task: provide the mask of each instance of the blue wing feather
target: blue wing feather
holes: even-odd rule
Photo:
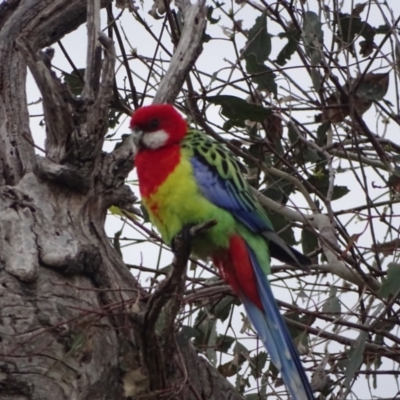
[[[216,171],[213,167],[196,155],[191,158],[195,178],[204,196],[214,204],[229,211],[244,225],[254,232],[259,233],[267,231],[274,231],[267,218],[260,218],[259,210],[253,206],[244,202],[240,196],[238,188],[234,186],[231,180],[223,179]]]

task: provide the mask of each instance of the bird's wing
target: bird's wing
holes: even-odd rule
[[[233,213],[237,219],[254,232],[261,233],[265,231],[273,230],[272,225],[267,216],[253,195],[241,172],[241,166],[228,150],[223,146],[200,132],[196,131],[192,131],[186,136],[183,146],[189,146],[193,153],[191,160],[195,178],[204,196],[214,204]]]
[[[225,147],[198,131],[189,131],[181,146],[190,149],[193,173],[203,195],[212,203],[232,213],[239,221],[253,232],[263,234],[269,242],[272,256],[293,265],[305,268],[311,263],[308,258],[289,246],[274,232],[271,222],[252,192],[242,173],[243,168],[233,156]]]

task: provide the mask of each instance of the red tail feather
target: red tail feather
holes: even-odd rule
[[[239,235],[231,236],[229,249],[219,252],[217,255],[213,257],[213,261],[219,270],[222,276],[231,287],[235,293],[239,296],[243,294],[249,299],[261,310],[263,310],[256,283],[256,280],[252,264],[246,246],[245,242]]]

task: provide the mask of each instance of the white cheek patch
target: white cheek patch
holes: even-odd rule
[[[169,137],[169,135],[163,130],[159,130],[154,132],[149,133],[145,133],[142,137],[142,142],[145,146],[146,147],[154,150],[159,148],[165,145]]]

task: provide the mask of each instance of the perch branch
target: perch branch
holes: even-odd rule
[[[193,238],[216,224],[216,220],[212,220],[196,226],[184,228],[182,232],[174,238],[173,248],[175,256],[172,265],[173,266],[171,275],[161,283],[149,300],[147,310],[144,316],[142,331],[143,332],[142,343],[143,360],[146,362],[150,381],[150,388],[153,390],[160,390],[164,389],[167,376],[173,374],[171,360],[176,351],[175,344],[175,333],[174,324],[176,316],[179,311],[182,302],[186,273],[186,267],[190,254],[191,248],[190,243]],[[156,332],[156,325],[164,307],[164,317],[163,330],[160,336],[164,342],[163,351],[160,351],[159,342]]]
[[[193,227],[185,228],[183,232],[176,237],[175,236],[173,247],[175,256],[171,266],[173,266],[172,273],[169,278],[162,282],[157,290],[150,299],[145,319],[146,321],[146,328],[153,329],[157,321],[161,311],[168,301],[178,301],[174,298],[173,300],[174,294],[179,294],[180,298],[182,296],[186,265],[190,255],[190,242],[194,237],[216,225],[216,220],[211,220]],[[172,329],[172,326],[168,328]]]

